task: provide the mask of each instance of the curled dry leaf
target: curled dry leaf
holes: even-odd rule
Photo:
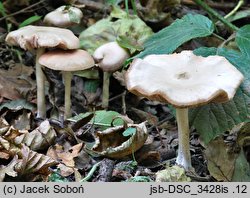
[[[51,126],[48,120],[46,120],[42,122],[39,127],[36,128],[36,129],[29,133],[26,133],[20,136],[16,137],[14,141],[16,144],[20,144],[23,143],[28,146],[33,150],[35,151],[45,149],[49,147],[54,141],[56,137],[56,133],[54,129]]]
[[[8,130],[10,126],[8,122],[3,118],[1,116],[0,121],[0,135],[5,134]]]
[[[145,122],[144,122],[140,124],[128,124],[128,127],[136,129],[134,133],[130,136],[124,136],[123,132],[125,131],[125,130],[124,126],[118,126],[109,128],[103,131],[99,131],[95,133],[95,139],[96,141],[94,146],[92,147],[92,151],[93,151],[98,154],[108,157],[113,158],[121,158],[125,156],[129,155],[135,152],[143,146],[148,136],[147,128],[146,127]]]
[[[0,165],[0,182],[3,182],[5,177],[5,175],[12,176],[10,177],[15,177],[17,176],[17,172],[15,170],[15,166],[18,162],[18,156],[16,155],[8,165],[4,166],[5,165]]]
[[[74,167],[75,165],[75,163],[74,158],[78,157],[79,154],[84,144],[80,143],[66,150],[66,149],[64,150],[63,146],[58,145],[58,144],[53,147],[50,147],[47,153],[47,155],[53,158],[54,160],[59,161],[60,161],[65,165],[69,167]]]
[[[29,149],[29,147],[28,147],[24,145],[23,144],[19,155],[19,159],[15,169],[18,172],[19,176],[23,176],[24,175],[37,173],[45,175],[47,175],[50,173],[48,168],[57,164],[57,162],[50,157],[43,154],[38,153]]]

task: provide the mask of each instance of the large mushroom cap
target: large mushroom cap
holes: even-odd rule
[[[114,72],[121,68],[121,67],[126,59],[129,58],[129,55],[127,51],[121,47],[119,46],[117,42],[111,42],[103,45],[96,49],[93,55],[94,58],[98,64],[101,69],[106,72]]]
[[[31,26],[26,26],[17,30],[13,31],[8,34],[6,38],[6,42],[10,45],[20,46],[22,48],[26,50],[29,50],[39,48],[51,48],[56,47],[64,49],[75,49],[79,48],[79,39],[69,30],[60,28],[50,27],[37,26],[33,26],[29,25]]]
[[[81,19],[83,16],[83,14],[79,8],[74,7],[70,6],[71,7],[64,6],[62,6],[47,14],[44,18],[44,23],[50,25],[58,27],[66,28],[80,23]]]
[[[38,61],[40,64],[44,66],[54,70],[67,71],[76,71],[88,69],[94,66],[94,61],[90,54],[87,52],[83,50],[66,50],[68,51],[60,50],[54,50],[46,53],[42,55],[41,56]]]
[[[181,108],[197,106],[211,102],[225,102],[233,98],[237,88],[243,80],[243,75],[230,63],[223,57],[217,56],[202,57],[194,55],[191,51],[184,51],[178,54],[164,55],[150,55],[142,59],[135,59],[127,72],[126,77],[127,89],[137,95],[143,96],[149,99],[169,103],[177,107]]]

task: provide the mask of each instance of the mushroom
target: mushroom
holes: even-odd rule
[[[62,6],[47,14],[44,18],[44,23],[48,25],[53,26],[64,28],[66,28],[79,24],[83,16],[83,15],[82,11],[78,8],[70,6]]]
[[[128,57],[129,59],[129,53],[123,48],[119,46],[117,42],[110,42],[103,45],[96,49],[93,55],[93,56],[95,60],[103,71],[103,86],[102,107],[104,108],[108,108],[109,100],[109,93],[110,75],[121,68],[124,62]]]
[[[147,56],[143,59],[135,59],[132,63],[126,74],[126,85],[128,90],[137,95],[145,97],[149,99],[172,104],[176,109],[176,116],[178,128],[179,146],[176,163],[182,166],[187,170],[192,170],[189,142],[189,133],[188,108],[195,107],[209,103],[216,102],[226,102],[233,98],[238,87],[243,80],[243,75],[230,63],[223,57],[217,56],[202,57],[194,55],[192,51],[182,51],[184,52],[168,55],[151,55]]]
[[[8,34],[6,38],[6,42],[11,45],[19,46],[25,50],[32,50],[36,49],[36,72],[37,94],[37,118],[46,118],[45,91],[44,84],[45,80],[45,77],[42,71],[41,65],[38,62],[39,57],[44,53],[45,48],[52,48],[56,47],[64,49],[75,49],[79,48],[79,39],[69,30],[60,28],[50,27],[31,26],[27,26],[14,31],[13,31]]]
[[[90,54],[86,51],[82,50],[54,50],[48,52],[41,55],[38,61],[40,64],[46,67],[54,70],[58,70],[62,71],[65,87],[65,108],[64,117],[65,119],[70,117],[71,115],[71,84],[72,74],[71,72],[75,71],[84,70],[88,69],[94,66],[94,61]]]

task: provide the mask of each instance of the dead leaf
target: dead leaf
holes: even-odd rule
[[[0,135],[1,135],[7,132],[10,126],[8,122],[3,118],[1,116],[0,121]]]
[[[84,143],[80,143],[66,150],[61,146],[57,144],[57,145],[53,147],[55,148],[51,147],[50,147],[47,153],[47,155],[51,157],[55,160],[60,161],[65,165],[72,168],[73,167],[75,167],[75,163],[74,158],[76,158],[79,154],[82,148],[83,144]]]
[[[168,167],[165,169],[157,172],[156,175],[156,182],[190,182],[191,180],[190,178],[186,176],[185,171],[185,169],[181,167],[174,165],[176,166]]]
[[[52,126],[50,124],[48,120],[46,120],[42,122],[39,127],[36,128],[36,129],[29,133],[26,133],[15,138],[15,144],[19,144],[24,143],[25,145],[31,147],[29,148],[35,151],[45,149],[49,147],[54,141],[56,137],[56,133]]]
[[[92,149],[92,151],[101,155],[113,158],[121,158],[125,156],[129,155],[135,152],[143,146],[148,136],[148,134],[145,122],[144,122],[140,124],[128,124],[128,127],[134,128],[137,130],[136,131],[133,135],[124,137],[123,132],[125,131],[124,126],[118,126],[109,128],[103,131],[100,131],[96,132],[95,137],[96,142]]]
[[[18,64],[17,63],[14,67],[9,70],[0,70],[0,98],[3,97],[12,100],[20,99],[24,96],[26,96],[29,91],[35,88],[35,81],[30,78],[31,73],[33,72],[33,68],[32,67],[28,67],[24,65]]]
[[[6,174],[7,175],[8,175],[12,177],[16,177],[17,176],[17,172],[13,169],[15,169],[15,165],[16,165],[18,161],[18,157],[17,154],[7,166],[1,165],[0,166],[0,182],[3,182]]]
[[[18,162],[15,170],[18,172],[19,176],[38,173],[47,175],[50,173],[48,168],[57,164],[57,162],[48,156],[36,152],[29,149],[27,146],[23,145],[21,149],[21,150]]]
[[[213,140],[208,144],[206,149],[205,151],[205,155],[207,159],[208,163],[208,169],[210,173],[213,177],[219,181],[231,181],[232,176],[234,171],[234,167],[235,161],[238,155],[238,153],[234,153],[232,149],[235,149],[226,144],[221,136],[219,136]]]

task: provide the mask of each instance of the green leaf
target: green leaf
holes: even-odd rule
[[[249,163],[246,159],[243,149],[242,148],[240,154],[236,160],[235,165],[234,173],[231,181],[234,182],[250,182],[250,167]]]
[[[200,37],[204,37],[212,34],[214,30],[214,26],[211,20],[204,16],[199,14],[193,15],[194,14],[189,14],[180,19],[178,19],[169,26],[163,29],[149,38],[145,41],[144,46],[145,50],[140,53],[136,57],[142,58],[147,55],[152,54],[167,54],[171,53],[184,43],[194,38]]]
[[[250,16],[250,11],[248,8],[247,10],[243,10],[238,12],[234,15],[233,15],[228,18],[226,19],[231,22],[241,19],[245,18]]]
[[[153,34],[152,30],[137,16],[129,16],[121,10],[117,8],[115,8],[109,17],[105,19],[100,20],[96,23],[85,30],[81,33],[79,38],[81,47],[82,48],[93,54],[96,48],[106,43],[116,41],[117,38],[122,38],[126,37],[131,39],[133,42],[130,44],[124,45],[124,47],[132,51],[137,50],[137,46],[142,45],[147,38]]]
[[[242,54],[248,56],[246,57],[250,57],[250,25],[246,25],[242,27],[237,31],[236,36],[236,42],[242,53]]]
[[[204,142],[207,144],[218,135],[230,130],[236,125],[249,119],[250,105],[250,69],[249,64],[250,60],[243,56],[238,52],[233,50],[229,50],[222,48],[218,49],[214,48],[200,48],[194,51],[195,54],[204,56],[213,55],[217,54],[223,56],[229,60],[232,64],[242,72],[245,77],[244,81],[236,93],[235,97],[230,101],[226,103],[219,104],[217,103],[205,105],[197,108],[191,109],[189,113],[190,120],[190,124],[194,126],[197,130]]]
[[[6,11],[2,2],[0,0],[0,13],[2,16],[6,16]]]
[[[113,111],[99,110],[100,111],[95,111],[95,115],[94,116],[91,120],[90,123],[92,123],[95,125],[107,127],[115,126],[119,126],[124,124],[124,121],[118,117],[122,115],[117,112]],[[89,116],[89,115],[88,111],[87,113],[82,113],[76,116],[69,119],[67,120],[75,122],[78,121],[83,118]]]
[[[35,15],[31,17],[30,17],[22,22],[19,26],[19,28],[29,25],[35,22],[40,20],[42,17],[42,16]]]
[[[21,99],[19,100],[15,100],[1,104],[0,107],[0,111],[4,108],[5,108],[16,111],[23,109],[27,109],[32,111],[34,108],[34,106],[30,103],[25,100]]]
[[[127,128],[123,133],[123,137],[124,135],[125,137],[134,135],[136,132],[136,128],[131,127]]]

